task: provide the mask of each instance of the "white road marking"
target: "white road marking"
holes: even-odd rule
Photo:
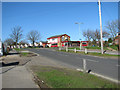
[[[98,62],[100,62],[95,60],[86,59],[86,61]]]
[[[88,59],[86,59],[86,61],[96,62],[100,62],[99,61]],[[86,58],[78,58],[77,56],[77,59],[82,59],[82,60]]]

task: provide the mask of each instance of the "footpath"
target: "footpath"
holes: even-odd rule
[[[34,88],[34,90],[40,90],[38,86],[34,81],[34,79],[31,73],[26,69],[25,65],[15,65],[10,63],[15,63],[16,59],[18,62],[20,58],[21,61],[23,59],[24,60],[28,58],[19,57],[19,56],[15,51],[11,51],[9,55],[3,58],[2,57],[3,61],[9,60],[11,61],[6,63],[8,64],[6,66],[2,65],[4,66],[0,67],[1,70],[2,68],[2,73],[1,71],[0,75],[2,75],[2,88]]]

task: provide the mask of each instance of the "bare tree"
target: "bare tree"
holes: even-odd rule
[[[114,21],[109,22],[111,21],[108,21],[106,26],[105,26],[107,30],[109,30],[111,37],[113,40],[115,38],[118,32],[119,27],[118,26],[118,20],[112,20]]]
[[[29,43],[25,40],[23,40],[19,42],[19,45],[24,45]]]
[[[16,26],[18,27],[14,27],[12,31],[12,35],[11,33],[10,36],[15,42],[17,47],[17,44],[22,37],[22,32],[24,31],[22,31],[20,26]]]
[[[11,45],[15,44],[14,43],[13,39],[9,38],[8,38],[3,42],[6,43],[7,43],[7,45],[11,46]]]
[[[87,29],[87,30],[83,32],[83,36],[88,40],[90,46],[90,41],[92,37],[91,38],[92,34],[90,29]]]
[[[27,36],[27,39],[31,41],[33,44],[34,47],[34,43],[38,40],[40,39],[40,35],[38,31],[34,30],[33,30],[29,32]]]
[[[96,38],[99,42],[101,38],[100,37],[100,30],[96,29],[96,31],[92,34],[94,34],[93,37]],[[103,38],[108,38],[109,37],[109,33],[108,32],[104,30],[102,33],[103,34]]]
[[[83,36],[87,38],[86,39],[90,42],[91,38],[93,41],[95,45],[96,41],[97,39],[99,43],[100,41],[100,30],[96,29],[95,31],[88,29],[87,30],[83,32]],[[103,34],[103,38],[108,38],[109,36],[109,35],[104,29]]]

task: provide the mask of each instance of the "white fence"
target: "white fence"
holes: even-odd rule
[[[66,52],[70,51],[74,51],[75,53],[78,52],[85,52],[85,54],[90,53],[88,52],[95,53],[101,53],[101,51],[99,50],[89,50],[86,48],[83,50],[77,50],[76,48],[70,49],[68,47],[64,47],[63,49],[63,47],[59,47],[59,50],[66,50]],[[107,54],[116,55],[120,55],[120,53],[116,51],[117,52],[107,51],[105,49],[104,53]]]

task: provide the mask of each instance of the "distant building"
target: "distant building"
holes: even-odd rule
[[[80,46],[80,41],[69,41],[69,46],[74,47]],[[88,46],[88,41],[81,41],[81,46]]]
[[[71,47],[75,47],[80,46],[80,41],[70,41],[70,36],[69,36],[66,34],[61,34],[63,35],[58,35],[47,38],[48,43],[47,43],[49,47],[62,47],[66,46]],[[81,41],[81,45],[84,46],[88,46],[88,41]]]
[[[81,46],[88,46],[88,41],[81,41]]]
[[[119,44],[119,40],[120,34],[116,36],[114,40],[115,45],[118,45]]]
[[[47,38],[47,42],[49,43],[47,43],[49,47],[54,47],[67,46],[68,42],[69,40],[70,42],[70,36],[69,36],[66,34],[61,34],[63,35],[58,35]]]
[[[40,46],[45,48],[45,47],[49,46],[47,44],[47,41],[40,41]]]

